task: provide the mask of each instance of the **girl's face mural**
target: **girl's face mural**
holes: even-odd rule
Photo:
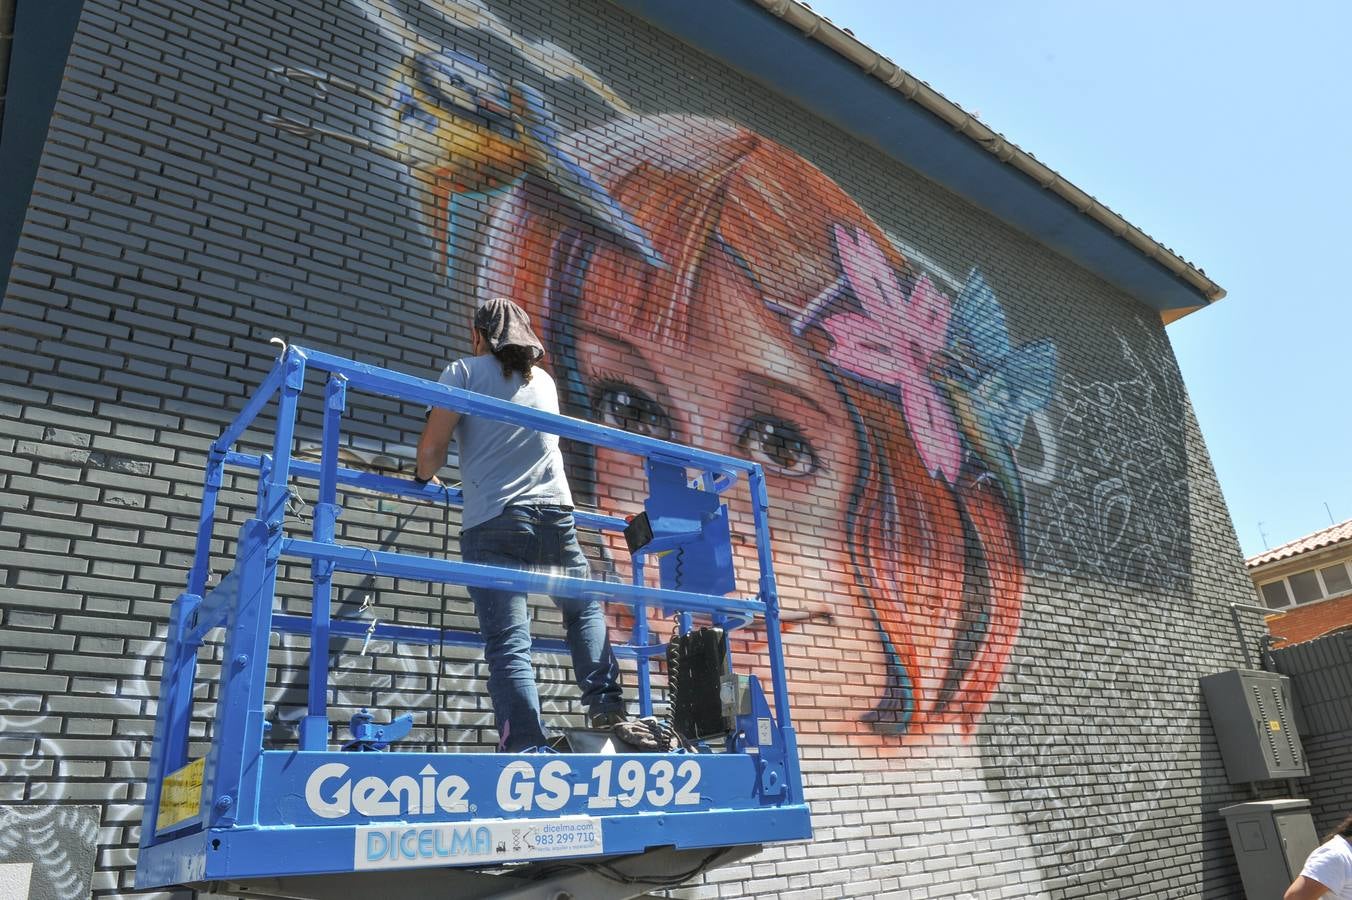
[[[974,403],[944,376],[977,378],[979,361],[950,333],[961,312],[929,279],[913,271],[868,216],[825,175],[789,150],[729,124],[687,117],[652,117],[578,133],[564,151],[577,155],[660,254],[661,266],[575,217],[559,216],[529,180],[498,200],[480,268],[479,295],[509,294],[541,316],[568,410],[594,421],[758,460],[769,474],[777,572],[786,609],[807,620],[788,644],[799,721],[803,729],[905,736],[972,724],[994,687],[1016,629],[1022,576],[1010,493],[993,471],[965,464]],[[586,462],[582,488],[603,510],[631,511],[643,494],[635,459],[602,453]]]

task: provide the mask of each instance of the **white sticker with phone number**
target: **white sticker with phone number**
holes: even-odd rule
[[[526,861],[535,859],[597,854],[604,852],[599,819],[589,817],[571,816],[552,819],[528,820],[484,820],[447,824],[398,826],[364,826],[356,828],[353,869],[366,870]]]

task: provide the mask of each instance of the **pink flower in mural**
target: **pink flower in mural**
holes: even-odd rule
[[[867,233],[835,225],[834,239],[846,281],[865,312],[842,312],[831,314],[820,324],[836,342],[829,356],[836,364],[863,377],[899,388],[904,415],[923,461],[931,474],[955,483],[961,461],[959,431],[953,412],[930,374],[931,361],[944,350],[951,309],[949,298],[936,288],[927,277],[922,277],[906,297],[881,248]]]

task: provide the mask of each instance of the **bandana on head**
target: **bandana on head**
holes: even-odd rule
[[[474,327],[487,339],[491,351],[495,353],[505,347],[518,346],[530,349],[535,360],[544,356],[543,346],[532,330],[527,313],[510,299],[498,297],[487,301],[477,308],[474,319]]]

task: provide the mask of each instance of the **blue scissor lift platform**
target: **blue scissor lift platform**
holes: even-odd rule
[[[704,870],[749,856],[766,843],[809,840],[811,834],[788,703],[763,472],[757,464],[521,406],[301,347],[287,347],[246,406],[209,449],[195,554],[186,589],[171,610],[135,883],[139,890],[178,884],[229,890],[240,896],[300,898],[454,897],[629,897],[685,882]],[[725,633],[761,620],[768,650],[773,707],[754,677],[725,674],[716,691],[728,734],[677,752],[532,753],[408,752],[388,748],[408,725],[407,716],[379,728],[368,715],[353,718],[354,740],[344,749],[330,743],[330,640],[369,637],[405,644],[481,645],[476,631],[333,618],[332,595],[336,571],[626,603],[634,612],[633,635],[616,653],[636,661],[639,713],[653,714],[651,666],[668,648],[649,635],[647,610],[662,609],[687,636],[698,619]],[[461,502],[458,490],[340,467],[341,426],[349,389],[524,425],[565,438],[640,456],[648,477],[642,542],[634,551],[630,583],[560,577],[341,543],[336,538],[342,493],[352,488],[440,504]],[[309,636],[307,704],[295,749],[265,749],[265,692],[272,633]],[[233,569],[208,591],[217,501],[227,465],[258,471],[257,511],[239,531]],[[728,509],[719,497],[742,477],[747,478],[759,571],[756,598],[735,597]],[[223,629],[224,653],[209,751],[190,760],[189,737],[199,649],[215,629]],[[309,372],[326,372],[320,461],[293,458],[298,404]],[[277,565],[285,559],[311,562],[311,615],[290,615],[276,608]],[[318,483],[310,537],[288,535],[286,513],[297,478]],[[235,445],[261,412],[276,402],[272,453],[240,453]],[[626,518],[577,511],[579,527],[624,532]],[[660,588],[646,584],[643,561],[658,556]],[[563,641],[535,638],[535,652],[564,652]]]

